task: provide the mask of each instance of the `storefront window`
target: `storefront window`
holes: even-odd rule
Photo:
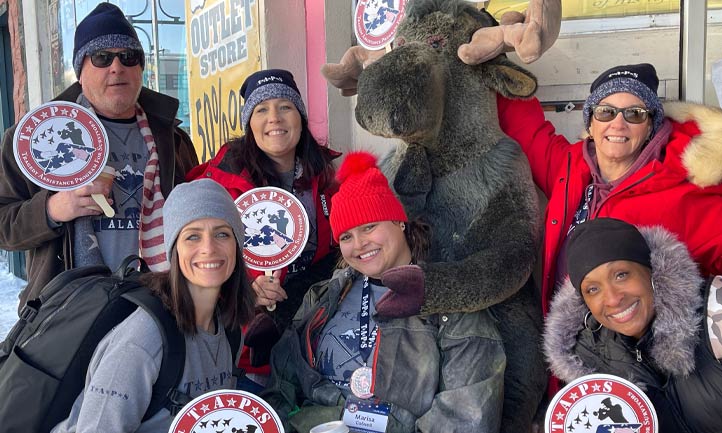
[[[119,6],[134,26],[146,54],[146,67],[144,73],[144,85],[152,89],[173,96],[181,101],[177,116],[183,122],[181,126],[187,130],[190,126],[186,61],[185,2],[174,0],[122,0],[110,2]],[[95,0],[51,0],[49,4],[51,15],[57,13],[57,33],[51,35],[52,68],[53,72],[53,93],[57,94],[76,81],[72,63],[75,26],[102,1]]]

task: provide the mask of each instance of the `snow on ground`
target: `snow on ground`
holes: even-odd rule
[[[16,277],[9,272],[7,262],[4,253],[0,256],[0,341],[4,340],[5,337],[17,320],[18,295],[21,289],[26,285],[25,281]]]

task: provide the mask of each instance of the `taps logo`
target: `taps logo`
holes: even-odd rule
[[[368,49],[375,50],[380,49],[393,41],[398,26],[404,15],[405,7],[407,0],[359,0],[356,7],[354,19],[354,30],[359,44]]]
[[[241,391],[221,390],[204,394],[196,398],[185,406],[176,416],[170,428],[169,433],[215,433],[223,431],[230,433],[283,433],[284,429],[278,416],[271,406],[262,399],[253,394]]]
[[[241,219],[244,225],[244,235],[243,258],[248,267],[258,270],[267,271],[284,268],[290,264],[302,253],[308,239],[309,231],[309,220],[305,209],[300,201],[292,194],[280,188],[269,187],[251,189],[235,200],[236,205],[241,215]]]
[[[104,127],[91,111],[77,104],[57,101],[44,104],[27,113],[20,121],[14,134],[13,149],[16,162],[25,176],[34,183],[42,188],[55,191],[70,190],[81,187],[96,178],[101,172],[108,158],[108,138]]]
[[[545,421],[545,433],[657,433],[658,427],[656,412],[648,397],[632,383],[615,376],[602,374],[595,374],[582,377],[570,383],[555,395],[547,410]]]

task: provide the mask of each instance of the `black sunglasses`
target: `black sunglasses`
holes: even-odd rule
[[[619,108],[609,105],[593,105],[592,108],[593,117],[598,121],[603,122],[609,122],[615,119],[617,115],[621,112],[625,121],[634,124],[639,124],[645,122],[649,116],[653,114],[653,110],[649,110],[641,107],[634,107]]]
[[[118,52],[104,51],[106,50],[96,51],[89,55],[91,62],[95,67],[102,68],[109,67],[113,62],[115,57],[118,57],[122,65],[128,67],[136,66],[140,63],[142,56],[142,52],[138,50],[134,50],[125,50]]]

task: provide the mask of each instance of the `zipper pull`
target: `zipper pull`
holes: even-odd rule
[[[637,362],[642,362],[642,356],[641,351],[637,348],[636,350],[635,348],[636,354],[636,358]]]

